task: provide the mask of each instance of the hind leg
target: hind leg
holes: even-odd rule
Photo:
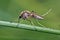
[[[36,20],[38,24],[39,25],[43,27],[46,27],[44,25],[39,22],[39,20]]]

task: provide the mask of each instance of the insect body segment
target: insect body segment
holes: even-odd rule
[[[44,18],[38,15],[34,14],[35,15],[32,14],[31,16],[36,19],[40,19],[38,20],[43,19],[44,19]]]

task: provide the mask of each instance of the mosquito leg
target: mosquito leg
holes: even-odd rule
[[[38,22],[38,24],[44,27],[45,27],[45,26]]]
[[[41,16],[47,16],[45,15],[49,14],[49,11],[50,13],[52,9],[49,9],[46,13]]]
[[[19,26],[19,22],[20,22],[18,18],[17,28]]]
[[[31,24],[34,25],[34,24],[31,20]]]
[[[39,25],[45,27],[45,26],[40,23],[36,20]]]
[[[28,20],[31,24],[32,25],[34,26],[34,23],[30,20]],[[37,31],[36,27],[34,27],[35,31]]]
[[[19,16],[17,26],[18,27],[20,22],[21,16]]]
[[[35,25],[34,24],[31,20],[27,19],[31,24],[31,25]]]

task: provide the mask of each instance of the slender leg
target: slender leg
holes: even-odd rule
[[[34,24],[31,20],[27,19],[31,24],[31,25],[35,25]]]
[[[50,13],[52,9],[49,9],[46,13],[41,16],[47,16],[45,15],[49,14],[49,11]]]
[[[30,20],[28,20],[31,24],[32,25],[34,26],[34,23]],[[33,28],[37,31],[36,27]]]
[[[45,26],[38,22],[38,24],[44,27],[45,27]]]
[[[21,16],[19,16],[18,21],[17,27],[18,27],[20,22]]]
[[[21,19],[18,19],[17,28],[19,25],[20,20],[19,22],[19,20]]]
[[[39,25],[45,27],[45,26],[40,23],[36,20]]]

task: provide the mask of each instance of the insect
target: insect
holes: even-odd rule
[[[41,16],[36,14],[34,11],[30,11],[26,10],[22,11],[18,17],[18,24],[19,22],[19,21],[21,18],[25,20],[27,20],[31,22],[32,25],[34,23],[30,21],[32,20],[29,20],[29,17],[34,18],[38,20],[43,20],[44,18],[43,17],[49,13],[52,9],[48,9],[50,10],[46,13],[42,15]],[[39,25],[44,26],[42,24]]]
[[[38,19],[44,19],[44,18],[40,16],[35,14],[34,11],[31,12],[27,10],[24,11],[22,11],[20,16],[19,14],[19,20],[21,18],[25,19],[24,20],[29,18],[30,17]]]

